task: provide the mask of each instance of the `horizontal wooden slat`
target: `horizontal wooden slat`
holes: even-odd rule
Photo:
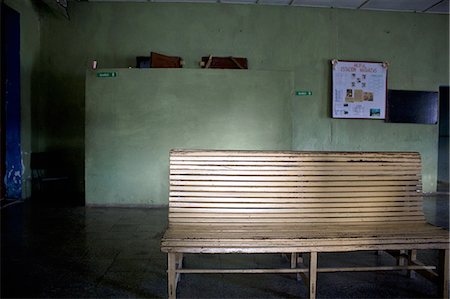
[[[375,244],[395,244],[400,241],[404,244],[413,244],[417,242],[425,242],[433,240],[440,243],[445,242],[449,238],[428,238],[420,237],[402,238],[401,235],[387,238],[383,237],[369,238],[341,238],[335,239],[331,238],[317,239],[279,239],[275,238],[271,239],[243,239],[239,240],[217,239],[193,240],[195,239],[175,240],[166,240],[165,242],[171,246],[191,246],[200,247],[204,246],[217,247],[252,247],[275,246],[295,246],[296,243],[302,242],[304,246],[329,246],[346,244],[344,245]]]
[[[430,230],[431,234],[442,231],[448,236],[448,230],[444,230],[440,227],[436,227],[425,222],[409,222],[403,219],[401,220],[381,223],[368,221],[359,223],[351,222],[346,223],[345,221],[339,223],[339,225],[334,226],[327,223],[291,223],[287,222],[271,223],[256,223],[235,221],[224,226],[223,223],[217,222],[218,223],[211,222],[206,225],[203,223],[173,223],[169,222],[168,232],[175,231],[191,230],[200,232],[205,231],[217,232],[240,231],[250,232],[257,231],[267,231],[271,232],[276,231],[281,233],[285,231],[298,231],[302,233],[308,232],[317,233],[335,233],[340,236],[347,232],[355,232],[360,233],[361,231],[374,233],[382,231],[399,233],[424,230],[423,226]],[[408,226],[403,224],[408,223]]]
[[[183,169],[170,169],[170,175],[176,174],[203,175],[218,175],[261,176],[290,176],[295,175],[299,176],[324,175],[329,176],[334,175],[338,176],[342,175],[355,176],[382,176],[391,175],[408,176],[417,174],[417,170],[414,169],[398,170],[393,169],[384,171],[384,169],[370,170],[217,170],[197,169],[193,170]]]
[[[337,223],[356,222],[354,223],[363,222],[379,222],[383,223],[387,221],[424,221],[424,216],[420,215],[415,217],[409,216],[370,216],[364,215],[360,217],[321,217],[317,218],[295,217],[288,219],[284,217],[259,218],[257,219],[238,217],[233,218],[221,217],[222,218],[214,217],[169,217],[169,221],[176,223],[231,223],[235,222],[274,223],[283,223],[287,222],[294,223]]]
[[[219,161],[221,160],[213,161],[183,160],[174,160],[169,164],[172,166],[193,166],[191,165],[200,166],[269,166],[300,167],[309,166],[307,167],[316,166],[333,166],[347,167],[376,166],[380,167],[385,166],[392,166],[407,167],[409,166],[420,167],[420,160],[404,161],[397,161],[399,162],[392,161],[388,162],[370,161],[357,161],[353,162],[341,161],[270,161]]]
[[[357,206],[353,202],[337,203],[332,203],[328,202],[322,203],[285,203],[281,202],[271,203],[263,203],[259,202],[255,203],[238,203],[234,202],[230,203],[224,202],[217,202],[213,203],[209,202],[169,202],[169,208],[197,208],[201,207],[210,208],[280,208],[278,209],[287,208],[346,208],[358,206],[358,208],[371,207],[369,208],[384,207],[382,208],[397,207],[402,208],[406,206],[409,207],[416,207],[422,210],[422,203],[417,201],[402,201],[400,202],[392,201],[386,202],[358,202]]]
[[[237,197],[235,198],[244,197],[260,197],[283,198],[300,198],[304,197],[313,198],[325,198],[330,197],[330,194],[324,193],[284,193],[262,192],[217,192],[198,192],[170,191],[170,197],[180,197],[184,196],[189,197]],[[369,196],[376,197],[374,196],[382,197],[405,196],[418,196],[417,192],[409,191],[400,192],[388,191],[384,191],[382,192],[346,192],[334,193],[333,197],[338,198],[336,197],[355,198]]]
[[[205,274],[245,274],[278,273],[309,273],[309,269],[305,268],[301,268],[285,269],[282,268],[278,269],[261,269],[256,269],[176,269],[175,271],[176,273]],[[341,267],[337,268],[335,267],[317,268],[317,272],[323,273],[338,272],[356,272],[379,271],[388,271],[411,270],[432,270],[436,269],[436,266],[415,265],[413,266],[387,266],[365,267]]]
[[[435,239],[435,237],[448,239],[448,232],[433,226],[427,224],[426,227],[418,227],[413,224],[399,226],[398,224],[395,228],[387,228],[381,224],[375,226],[368,224],[367,225],[353,224],[350,228],[346,228],[346,224],[341,224],[337,227],[332,227],[328,225],[320,224],[323,228],[317,228],[318,224],[299,223],[296,229],[286,229],[279,225],[274,224],[271,228],[261,229],[263,224],[245,229],[245,224],[241,225],[244,227],[235,226],[224,229],[210,229],[216,225],[203,226],[194,224],[190,225],[178,225],[169,229],[164,236],[164,240],[182,240],[186,239],[193,240],[199,240],[203,239],[212,240],[248,240],[253,239],[258,240],[281,239],[285,240],[296,239],[335,239],[348,238],[352,239],[359,238],[423,238]],[[223,227],[223,223],[217,225]]]
[[[170,226],[166,232],[165,237],[177,239],[181,237],[196,238],[233,238],[238,239],[252,238],[261,236],[278,234],[276,238],[286,238],[283,234],[292,234],[300,238],[304,237],[311,238],[328,238],[351,237],[395,236],[400,235],[404,236],[411,235],[422,235],[431,237],[434,235],[448,236],[448,231],[439,228],[426,223],[419,223],[427,226],[429,228],[417,228],[416,223],[412,223],[406,226],[400,227],[402,222],[390,222],[394,224],[391,228],[386,228],[383,222],[374,227],[371,222],[356,223],[352,222],[347,223],[343,222],[336,226],[331,226],[327,223],[291,223],[287,229],[283,223],[263,223],[259,224],[240,222],[237,221],[231,225],[223,226],[223,223],[212,223],[207,227],[200,223],[189,223],[183,224],[177,223]]]
[[[170,181],[181,180],[213,181],[271,181],[275,182],[279,181],[284,182],[320,181],[328,182],[349,181],[376,181],[374,182],[383,181],[402,181],[406,180],[419,181],[420,177],[417,173],[410,175],[379,175],[375,177],[373,176],[363,176],[335,175],[334,176],[328,175],[315,176],[301,175],[280,176],[276,175],[270,175],[264,176],[260,175],[248,176],[249,175],[243,176],[238,175],[234,176],[228,175],[194,175],[190,174],[180,175],[170,175]]]
[[[189,157],[173,155],[170,157],[170,161],[306,161],[304,162],[313,161],[337,161],[360,162],[364,161],[379,162],[408,162],[412,161],[416,162],[421,160],[416,156],[392,155],[385,154],[383,155],[357,155],[359,154],[340,155],[336,154],[332,155],[307,155],[302,153],[297,155],[294,154],[282,156],[272,156],[274,155],[260,156],[256,155],[250,156],[237,155],[221,156],[191,156]]]
[[[405,196],[375,196],[339,197],[287,197],[279,198],[281,197],[231,197],[225,197],[221,196],[217,197],[188,197],[190,196],[183,197],[173,196],[169,198],[170,202],[213,202],[244,203],[248,202],[257,203],[259,202],[264,203],[301,203],[299,202],[308,203],[322,203],[326,202],[333,203],[339,202],[342,203],[346,203],[375,202],[422,202],[421,194],[417,193],[417,194]]]
[[[263,181],[265,182],[257,181],[218,181],[212,180],[208,181],[182,180],[172,180],[169,185],[176,186],[227,186],[238,187],[242,186],[259,187],[333,187],[337,187],[374,186],[420,186],[418,182],[413,180],[383,181],[322,181],[324,182],[316,181]]]
[[[430,230],[441,231],[441,229],[435,226],[430,225],[426,223],[416,223],[406,227],[399,227],[398,223],[393,222],[391,223],[385,223],[374,227],[369,224],[363,223],[355,225],[354,223],[342,224],[338,227],[329,226],[326,224],[314,224],[308,225],[293,223],[294,224],[286,223],[256,225],[236,222],[236,225],[240,227],[229,226],[225,227],[220,225],[211,225],[207,230],[213,231],[217,230],[222,231],[226,231],[229,229],[234,230],[239,229],[250,230],[279,231],[292,230],[320,232],[325,230],[326,232],[333,231],[354,231],[352,230],[361,231],[402,231],[400,230],[409,231],[413,230],[416,231]],[[196,226],[191,224],[187,225],[179,224],[174,224],[173,226],[169,224],[169,232],[172,229],[181,230],[185,229],[190,230],[196,230]],[[198,230],[204,231],[204,227],[199,225]]]
[[[275,209],[271,212],[268,211],[264,212],[260,210],[253,211],[251,210],[247,212],[245,209],[235,209],[238,210],[232,213],[229,209],[222,209],[222,213],[219,218],[240,218],[244,219],[265,218],[288,218],[292,219],[297,218],[345,218],[374,217],[397,216],[421,216],[422,212],[412,211],[399,211],[395,212],[387,211],[382,213],[374,212],[330,212],[322,211],[324,212],[311,212],[304,210],[299,210],[290,212],[284,211],[276,211]],[[188,217],[193,218],[217,218],[218,209],[214,211],[211,208],[210,212],[203,211],[195,212],[190,212],[186,209],[187,211],[181,213],[179,212],[169,213],[169,218],[184,218]]]
[[[200,192],[243,192],[241,193],[250,192],[267,192],[284,193],[288,192],[299,193],[307,193],[311,192],[316,193],[326,193],[331,192],[335,193],[344,192],[372,192],[393,191],[397,192],[406,191],[417,191],[417,186],[379,186],[349,187],[332,186],[310,187],[305,186],[297,187],[261,187],[247,186],[243,187],[229,186],[181,186],[175,185],[171,187],[171,191]]]
[[[390,244],[348,245],[322,246],[301,246],[301,242],[295,246],[251,247],[253,248],[233,247],[222,248],[210,247],[180,247],[162,246],[161,249],[164,252],[202,253],[279,253],[306,252],[314,251],[315,252],[343,252],[363,250],[397,250],[401,249],[405,250],[410,249],[448,249],[448,244],[444,242],[435,243],[435,242],[403,244],[399,242],[396,244]]]
[[[421,212],[421,207],[419,206],[382,207],[337,207],[329,208],[325,207],[315,208],[310,207],[300,208],[283,208],[279,207],[265,208],[239,208],[235,207],[231,208],[221,208],[213,207],[215,208],[196,207],[198,208],[190,207],[169,207],[169,215],[173,213],[177,214],[194,213],[210,213],[231,214],[233,215],[237,213],[265,214],[294,213],[300,217],[304,214],[321,213],[342,213],[342,215],[346,215],[346,213],[367,212],[367,213],[372,212],[374,213],[379,212],[392,212],[396,211],[401,212]]]
[[[348,238],[352,239],[361,238],[388,238],[392,239],[407,238],[420,238],[424,239],[447,238],[448,240],[448,235],[441,234],[435,231],[414,232],[412,235],[411,231],[403,232],[400,230],[396,232],[360,232],[356,231],[348,232],[329,232],[326,230],[322,232],[303,232],[287,231],[281,230],[277,232],[256,232],[254,233],[246,231],[242,232],[208,232],[207,227],[202,227],[206,232],[192,232],[184,231],[164,234],[164,240],[168,241],[177,240],[202,240],[206,241],[213,240],[257,240],[273,240],[310,239],[335,239]]]
[[[295,269],[176,269],[175,272],[178,273],[204,274],[220,273],[221,274],[238,274],[236,273],[244,274],[249,273],[253,274],[260,273],[299,273],[308,272],[308,269],[293,268]],[[412,266],[415,267],[420,267],[420,269],[428,269],[423,266]]]
[[[311,156],[372,156],[374,157],[383,156],[415,157],[416,158],[420,157],[419,152],[341,152],[319,151],[282,151],[260,150],[200,150],[178,149],[172,149],[170,152],[170,156],[190,157],[193,156],[261,156],[290,156],[294,155]]]
[[[279,197],[170,197],[170,202],[184,202],[186,203],[195,202],[199,203],[208,202],[243,203],[320,203],[326,202],[331,203],[343,203],[358,204],[364,202],[418,202],[422,202],[421,194],[418,193],[413,196],[412,195],[407,197],[403,196],[375,196],[371,197],[367,195],[363,197],[286,197],[281,198]]]
[[[232,170],[241,171],[287,171],[332,171],[376,171],[382,169],[385,171],[397,171],[401,170],[406,171],[416,171],[421,167],[418,165],[384,165],[384,166],[368,164],[360,165],[353,165],[349,163],[345,166],[328,164],[326,165],[312,165],[308,166],[304,165],[276,166],[266,166],[250,165],[246,166],[226,165],[171,165],[169,170],[218,170],[216,171],[223,170],[228,171]]]

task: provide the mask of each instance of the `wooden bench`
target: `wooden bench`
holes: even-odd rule
[[[168,253],[168,298],[175,298],[177,285],[180,274],[189,273],[295,273],[302,276],[309,287],[309,298],[316,298],[317,273],[327,272],[405,270],[409,273],[413,271],[438,281],[444,298],[448,298],[449,239],[447,230],[426,223],[422,208],[421,162],[419,153],[375,152],[305,152],[283,151],[228,151],[172,150],[170,156],[169,226],[161,242],[161,250]],[[250,253],[276,253],[289,254],[291,258],[290,268],[282,269],[186,269],[182,267],[184,254],[199,254]],[[357,251],[361,250],[386,251],[398,254],[398,261],[395,265],[379,267],[327,268],[318,267],[317,260],[318,253]],[[417,249],[435,249],[440,251],[440,261],[438,266],[427,266],[415,259]],[[298,254],[309,253],[309,267],[301,266]]]

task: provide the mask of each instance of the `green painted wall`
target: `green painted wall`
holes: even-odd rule
[[[32,111],[39,100],[39,77],[40,47],[40,25],[39,8],[35,6],[34,2],[30,0],[5,0],[4,3],[15,10],[20,13],[20,52],[21,68],[20,66],[21,79],[21,143],[23,166],[22,197],[27,199],[31,194],[31,182],[30,178],[31,174],[30,167],[30,153],[35,149],[33,142],[33,122]]]
[[[423,159],[423,182],[425,191],[435,191],[437,167],[437,127],[427,125],[389,124],[374,120],[334,120],[330,118],[330,58],[385,61],[390,63],[388,79],[389,89],[438,90],[439,85],[448,84],[449,76],[448,16],[427,14],[268,6],[211,4],[114,3],[93,3],[71,1],[69,7],[71,21],[46,15],[41,21],[42,69],[45,89],[39,115],[39,147],[44,148],[64,148],[71,150],[74,174],[78,179],[78,189],[83,190],[84,149],[85,71],[93,59],[98,60],[100,68],[134,66],[135,56],[148,55],[151,50],[185,58],[187,68],[196,68],[199,58],[208,54],[242,56],[248,57],[250,68],[256,70],[286,70],[294,72],[294,85],[296,89],[313,90],[313,96],[295,98],[292,109],[293,129],[292,148],[298,150],[402,150],[421,151]]]
[[[86,131],[85,135],[86,155],[86,204],[167,204],[169,150],[175,148],[208,149],[268,149],[289,150],[291,146],[291,104],[293,77],[291,72],[265,71],[170,69],[161,70],[115,69],[119,76],[112,78],[98,78],[95,71],[88,71],[86,81]]]

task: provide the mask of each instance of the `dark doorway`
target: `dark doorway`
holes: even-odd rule
[[[448,191],[449,187],[449,86],[441,86],[439,90],[439,108],[440,112],[439,119],[439,143],[438,166],[438,191]]]
[[[20,94],[20,14],[6,5],[1,4],[1,39],[2,91],[2,122],[1,126],[2,144],[2,163],[1,167],[2,173],[2,199],[4,195],[8,199],[21,199],[22,195],[22,165],[20,131],[21,131]]]

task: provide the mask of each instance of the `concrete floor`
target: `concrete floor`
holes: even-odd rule
[[[166,255],[160,252],[159,243],[167,223],[167,209],[59,207],[44,205],[30,199],[24,203],[13,204],[1,210],[1,297],[74,297],[78,298],[103,297],[140,297],[145,298],[166,297]],[[184,276],[178,287],[178,297],[183,298],[272,298],[307,297],[307,289],[303,283],[295,280],[294,275],[262,274],[212,274],[190,274]],[[438,296],[438,286],[420,277],[411,279],[398,272],[373,272],[369,273],[323,273],[318,275],[318,298],[432,298]],[[211,255],[191,256],[187,255],[185,262],[186,267],[288,267],[290,263],[280,255]],[[396,261],[387,254],[377,255],[373,252],[356,252],[358,253],[319,254],[319,266],[388,265],[393,265]],[[448,216],[449,204],[448,193],[425,197],[424,211],[430,223],[448,228]],[[437,252],[423,251],[417,254],[422,261],[433,264],[437,261]]]

